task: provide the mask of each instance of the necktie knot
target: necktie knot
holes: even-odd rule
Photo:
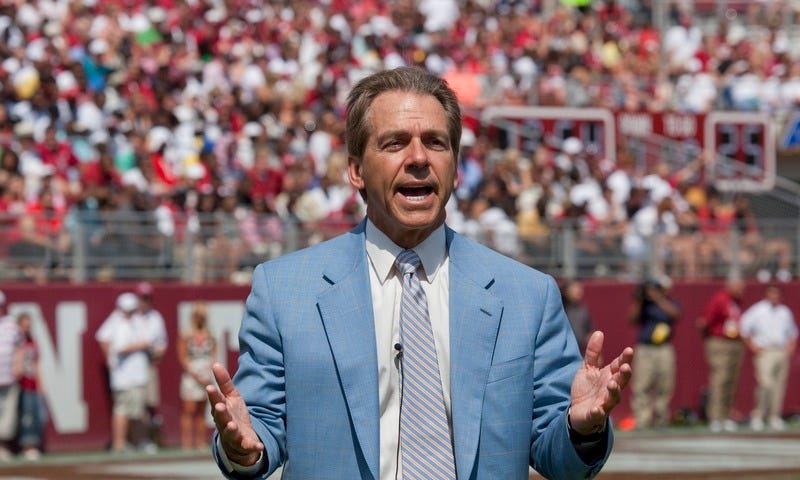
[[[402,273],[404,275],[412,274],[418,269],[421,263],[420,258],[414,250],[410,249],[405,249],[397,257],[395,263],[398,268]]]

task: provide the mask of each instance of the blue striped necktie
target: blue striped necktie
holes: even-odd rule
[[[414,250],[404,250],[397,257],[396,264],[403,277],[403,287],[400,314],[401,337],[403,345],[402,390],[400,425],[401,457],[404,480],[455,479],[455,466],[450,432],[446,416],[438,360],[429,317],[426,297],[416,273],[421,261]]]

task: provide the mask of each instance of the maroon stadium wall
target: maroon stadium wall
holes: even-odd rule
[[[42,370],[50,416],[45,447],[51,451],[93,450],[105,448],[109,441],[110,398],[104,359],[93,335],[113,308],[117,295],[133,287],[128,284],[65,285],[56,284],[43,286],[25,285],[5,285],[0,287],[6,293],[12,313],[27,311],[34,317],[34,333],[40,344]],[[174,446],[179,444],[179,388],[180,370],[177,359],[175,341],[182,325],[187,325],[192,302],[203,299],[208,305],[210,326],[220,346],[220,358],[230,366],[235,367],[237,348],[236,336],[248,288],[239,286],[155,284],[154,304],[166,320],[170,343],[160,369],[164,444]],[[672,409],[685,407],[698,411],[706,381],[706,370],[701,338],[695,326],[695,321],[709,296],[722,285],[718,282],[701,283],[677,283],[672,290],[683,307],[683,314],[675,333],[679,377]],[[614,282],[586,282],[586,295],[596,326],[606,332],[606,351],[610,354],[635,341],[635,329],[626,323],[625,314],[635,288],[635,284]],[[747,355],[736,402],[737,414],[745,419],[752,404],[754,382],[751,358]],[[800,355],[795,354],[785,406],[787,413],[800,413]],[[785,302],[796,312],[800,312],[800,282],[783,285]],[[750,284],[746,292],[745,304],[749,306],[760,298],[764,285]],[[616,420],[629,416],[629,392],[614,414]]]
[[[705,360],[702,337],[696,326],[698,317],[702,315],[707,301],[724,283],[716,281],[694,282],[675,282],[671,294],[682,306],[682,314],[675,328],[673,342],[676,346],[677,372],[676,390],[671,404],[673,412],[687,407],[699,415],[700,411],[707,382],[707,368]],[[626,345],[634,345],[637,331],[625,318],[626,311],[632,300],[636,285],[613,282],[586,283],[585,297],[593,316],[596,328],[604,330],[606,334],[605,351],[609,354],[616,354]],[[740,420],[746,420],[752,407],[755,383],[751,357],[748,351],[744,359],[733,415]],[[784,408],[785,413],[800,414],[800,352],[795,351],[792,362]],[[780,284],[783,294],[783,300],[796,316],[796,324],[800,315],[800,282]],[[765,284],[751,283],[746,288],[743,301],[745,309],[762,298]],[[630,415],[630,390],[627,390],[619,409],[614,411],[615,420]]]

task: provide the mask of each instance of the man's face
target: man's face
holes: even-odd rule
[[[456,160],[450,144],[445,110],[433,96],[391,90],[376,97],[368,113],[371,131],[362,159],[350,158],[348,171],[351,184],[358,189],[366,190],[367,216],[374,224],[399,246],[412,249],[445,221],[445,205],[456,185]]]
[[[779,305],[781,298],[781,293],[779,289],[771,287],[766,290],[766,299],[773,305]]]

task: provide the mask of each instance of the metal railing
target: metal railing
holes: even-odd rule
[[[74,210],[59,222],[39,217],[30,222],[40,230],[26,230],[19,218],[0,217],[0,281],[71,281],[76,283],[101,281],[151,279],[198,283],[221,282],[248,283],[254,266],[266,260],[319,242],[348,230],[357,220],[306,223],[284,220],[274,216],[242,218],[220,212],[210,215],[173,218],[172,224],[164,226],[153,212],[90,212]],[[548,234],[526,237],[507,229],[502,232],[481,231],[470,234],[474,239],[532,266],[560,278],[604,278],[635,279],[659,273],[678,278],[772,275],[783,269],[797,277],[800,246],[800,225],[795,219],[759,219],[758,232],[744,232],[735,228],[719,233],[684,232],[672,237],[657,235],[636,238],[628,234],[608,234],[601,231],[587,231],[581,224],[568,221],[549,226]],[[47,226],[58,226],[48,232]]]

